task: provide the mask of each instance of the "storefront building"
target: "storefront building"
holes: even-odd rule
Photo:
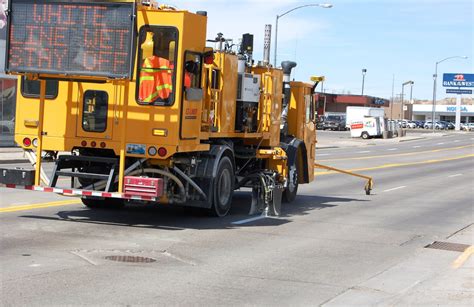
[[[390,101],[382,98],[370,96],[354,95],[343,95],[335,94],[319,93],[315,93],[315,99],[317,103],[317,113],[319,116],[324,115],[328,113],[346,113],[346,108],[349,106],[372,107],[389,107]]]
[[[456,111],[457,109],[456,105],[436,105],[435,120],[442,121],[455,122]],[[413,113],[412,120],[432,120],[432,113],[433,109],[432,105],[421,105],[413,104]],[[461,108],[461,123],[470,123],[474,122],[474,105],[462,105]]]

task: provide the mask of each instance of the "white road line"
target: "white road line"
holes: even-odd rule
[[[318,156],[327,156],[331,154],[329,154],[315,154]]]
[[[372,151],[359,151],[361,152],[356,152],[359,153],[369,153]]]
[[[386,150],[390,151],[394,151],[399,149],[397,148],[393,148],[389,149]]]
[[[448,178],[458,177],[464,175],[462,174],[456,174],[448,176]]]
[[[441,143],[437,143],[436,145],[444,145],[446,143],[443,142],[439,142]]]
[[[258,216],[251,218],[246,219],[234,222],[233,222],[230,224],[236,225],[240,225],[251,222],[256,221],[258,220],[268,218],[265,216],[262,215]]]
[[[456,143],[460,142],[460,140],[454,140],[454,143]]]
[[[390,189],[385,190],[382,192],[388,192],[397,190],[402,189],[407,187],[405,186],[402,186],[398,187]]]
[[[413,148],[419,148],[423,146],[416,145],[418,146],[413,146]]]

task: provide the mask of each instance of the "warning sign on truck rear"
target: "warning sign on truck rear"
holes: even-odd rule
[[[16,0],[11,2],[11,13],[8,42],[8,58],[6,70],[10,72],[24,72],[48,74],[56,74],[68,76],[98,76],[112,78],[128,78],[131,74],[131,53],[133,26],[133,3],[78,3],[67,1],[49,1],[39,2],[28,0]]]

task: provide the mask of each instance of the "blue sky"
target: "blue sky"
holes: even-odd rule
[[[298,80],[308,80],[311,75],[326,75],[325,87],[328,92],[360,94],[362,81],[361,68],[367,68],[364,93],[368,95],[390,98],[392,91],[392,79],[395,74],[395,96],[401,92],[401,83],[410,80],[414,81],[413,95],[415,99],[432,99],[434,63],[446,57],[457,55],[469,56],[468,60],[458,59],[449,60],[439,64],[438,72],[442,79],[442,73],[474,73],[473,56],[474,34],[474,5],[472,0],[426,0],[370,1],[326,0],[322,1],[266,0],[241,0],[237,1],[201,0],[188,1],[174,0],[168,2],[189,11],[202,10],[208,11],[208,38],[214,38],[217,32],[222,32],[228,38],[238,39],[244,33],[253,33],[255,37],[255,59],[262,59],[264,24],[275,24],[275,16],[297,6],[312,3],[331,3],[335,7],[328,9],[313,7],[297,10],[281,18],[279,22],[278,49],[279,62],[286,59],[296,61],[298,66],[293,77]],[[443,87],[438,86],[438,99],[446,97]]]

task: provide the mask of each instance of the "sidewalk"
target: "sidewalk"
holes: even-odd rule
[[[351,305],[370,306],[473,306],[474,300],[474,284],[473,280],[474,260],[472,256],[474,249],[474,226],[471,225],[446,238],[435,239],[444,243],[436,248],[423,248],[430,239],[426,238],[419,238],[410,243],[420,245],[419,249],[409,258],[402,262],[345,291],[325,304],[323,306],[347,306]],[[462,244],[467,247],[464,252],[452,249],[457,248],[449,243]]]
[[[29,162],[27,158],[25,156],[22,148],[14,147],[5,147],[1,148],[0,146],[0,164],[8,164],[23,163],[27,163]]]

